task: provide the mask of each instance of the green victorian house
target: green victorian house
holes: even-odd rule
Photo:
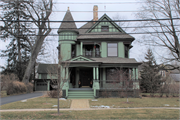
[[[58,48],[59,54],[62,58],[61,63],[67,66],[61,70],[61,76],[68,75],[62,79],[67,79],[67,81],[63,87],[63,98],[94,98],[110,96],[121,96],[123,92],[127,90],[128,94],[133,97],[138,97],[139,86],[138,77],[138,67],[141,63],[137,62],[135,59],[129,58],[129,50],[132,48],[131,43],[136,39],[129,35],[109,17],[105,14],[100,18],[98,20],[98,7],[94,5],[93,14],[93,19],[85,24],[81,27],[77,28],[73,18],[69,9],[69,7],[60,26],[58,31],[59,37],[58,44],[59,42]],[[39,78],[35,82],[35,90],[51,90],[54,88],[51,86],[52,82],[47,71],[50,67],[54,66],[55,70],[51,70],[51,73],[57,74],[57,64],[39,64],[38,70]],[[130,81],[127,88],[126,81]],[[126,75],[122,74],[126,73]]]

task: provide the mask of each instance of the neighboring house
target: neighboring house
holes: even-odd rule
[[[128,79],[133,81],[133,87],[129,91],[135,96],[133,97],[138,97],[137,91],[139,90],[138,73],[138,67],[141,63],[137,62],[134,58],[129,58],[129,51],[132,47],[131,45],[135,38],[129,35],[120,27],[110,18],[105,14],[98,19],[98,7],[94,6],[93,12],[94,16],[93,20],[89,21],[81,27],[77,28],[73,18],[69,9],[69,7],[64,17],[63,21],[70,21],[68,22],[62,22],[58,31],[59,37],[59,44],[58,49],[63,61],[62,64],[68,63],[67,69],[61,70],[61,76],[63,76],[70,73],[70,76],[63,79],[69,79],[66,83],[63,88],[63,97],[68,98],[86,98],[103,97],[103,93],[108,91],[110,93],[113,91],[115,93],[123,89],[118,89],[122,84],[121,82],[117,82],[115,88],[112,84],[113,78],[117,78],[116,72],[120,69],[129,74]],[[41,90],[41,85],[38,85],[40,80],[45,79],[48,81],[46,87],[49,91],[51,82],[49,79],[47,69],[52,65],[40,64],[38,70],[39,78],[36,82],[35,87]],[[79,88],[79,83],[81,84],[81,88]],[[112,95],[115,96],[115,94]]]
[[[180,82],[180,71],[177,69],[172,70],[171,71],[172,67],[167,65],[166,66],[162,64],[161,66],[160,64],[160,73],[159,71],[160,75],[161,73],[162,79],[165,78],[167,79],[170,78],[170,81],[168,81],[172,84],[176,83],[179,84]]]
[[[180,84],[180,74],[179,70],[175,69],[177,70],[171,70],[169,76],[170,74],[170,77],[173,81],[174,82],[177,84]]]

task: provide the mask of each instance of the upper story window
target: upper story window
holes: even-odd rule
[[[74,58],[76,55],[76,45],[72,45],[71,48],[71,58]]]
[[[110,56],[114,57],[113,56],[117,57],[118,55],[118,48],[116,47],[118,47],[117,43],[108,43],[108,56],[112,57]]]
[[[101,32],[109,32],[109,26],[101,26]]]
[[[125,46],[125,58],[128,58],[129,57],[128,52],[129,54],[129,48],[126,44]]]

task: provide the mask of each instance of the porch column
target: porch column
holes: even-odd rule
[[[97,68],[93,67],[93,80],[97,79],[96,78],[96,69]]]
[[[80,55],[83,55],[83,42],[81,42],[80,45]]]
[[[136,80],[138,80],[138,74],[139,76],[138,72],[138,68],[136,68]]]
[[[97,66],[96,69],[96,79],[99,80],[99,70]]]
[[[136,75],[135,70],[137,69],[133,68],[132,71],[133,69],[132,73],[133,71],[132,75],[133,73],[132,78],[134,81],[136,77],[134,76],[136,76],[135,73]]]
[[[65,79],[68,79],[69,77],[69,70],[66,66],[65,68]]]

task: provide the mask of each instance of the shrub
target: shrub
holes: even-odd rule
[[[33,92],[33,84],[31,83],[29,83],[26,85],[27,89],[27,93],[29,93]]]
[[[27,88],[25,84],[21,82],[17,81],[10,81],[7,88],[7,95],[9,95],[21,93],[26,93],[27,92]]]
[[[2,85],[6,86],[4,87],[7,92],[7,96],[8,95],[23,93],[28,93],[33,92],[33,85],[32,83],[28,83],[26,86],[23,82],[20,82],[18,78],[15,74],[5,74],[7,75],[3,75],[1,83],[1,85]]]
[[[1,77],[1,92],[3,90],[7,90],[9,83],[10,82],[15,80],[19,80],[17,76],[18,75],[16,75],[12,73],[10,74],[2,74]]]

